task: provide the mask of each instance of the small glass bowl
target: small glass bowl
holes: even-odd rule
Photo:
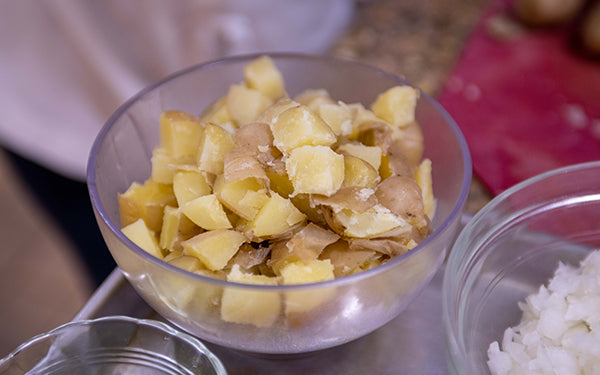
[[[489,374],[487,353],[490,343],[496,341],[501,342],[505,329],[517,325],[522,315],[518,302],[535,293],[552,278],[560,262],[576,266],[592,251],[600,248],[600,161],[568,166],[529,179],[505,191],[490,202],[467,224],[459,236],[448,258],[443,284],[443,318],[450,369],[457,375]]]
[[[57,375],[108,374],[137,374],[160,375],[164,374],[207,375],[219,375],[227,373],[219,359],[213,354],[197,339],[189,335],[178,331],[159,321],[136,319],[123,316],[113,316],[89,320],[84,320],[69,322],[47,333],[39,335],[21,345],[10,354],[0,361],[0,375],[31,374]]]
[[[117,195],[128,188],[133,181],[142,182],[150,176],[152,151],[159,142],[158,119],[162,111],[174,109],[196,114],[226,92],[230,85],[243,80],[243,67],[260,55],[244,55],[195,66],[177,73],[144,90],[127,102],[112,115],[99,134],[92,148],[88,165],[88,186],[97,220],[111,254],[125,276],[144,300],[167,320],[186,331],[209,342],[242,351],[263,354],[285,355],[311,352],[343,344],[372,332],[399,315],[426,286],[441,266],[456,236],[471,182],[471,160],[466,142],[456,123],[436,101],[421,91],[415,115],[422,129],[425,146],[424,156],[432,161],[433,187],[437,208],[432,223],[434,230],[430,236],[412,250],[377,267],[346,277],[317,283],[298,285],[249,285],[212,278],[186,271],[154,257],[137,246],[121,232]],[[283,75],[287,92],[291,98],[308,89],[326,89],[332,97],[347,103],[358,102],[368,106],[375,101],[377,95],[394,86],[409,84],[401,78],[364,64],[334,58],[294,54],[269,54]],[[225,292],[253,300],[264,300],[271,311],[283,298],[302,299],[312,305],[292,317],[280,315],[273,325],[238,324],[222,320],[220,312],[221,297]]]

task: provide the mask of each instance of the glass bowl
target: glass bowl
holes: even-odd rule
[[[57,375],[88,374],[145,374],[152,375],[173,374],[190,375],[195,374],[218,375],[227,374],[220,360],[214,355],[197,339],[187,334],[180,332],[161,322],[150,320],[143,320],[122,316],[112,316],[89,320],[84,320],[69,322],[47,333],[35,337],[21,345],[5,358],[0,361],[0,375],[31,374]]]
[[[319,283],[281,286],[265,285],[246,285],[209,278],[182,270],[151,256],[128,239],[120,230],[117,194],[125,191],[133,181],[143,182],[150,176],[152,151],[159,141],[158,117],[162,111],[174,109],[196,114],[219,96],[227,92],[229,85],[243,80],[242,68],[259,55],[235,57],[192,67],[171,76],[144,90],[127,102],[112,115],[99,134],[92,148],[88,166],[88,185],[97,220],[108,247],[122,272],[148,304],[170,322],[205,340],[223,346],[253,353],[274,354],[305,353],[335,346],[360,337],[380,327],[401,313],[432,278],[442,263],[456,236],[471,180],[471,160],[465,140],[456,124],[437,102],[422,92],[416,108],[416,117],[423,130],[425,142],[425,157],[431,158],[433,166],[433,188],[437,203],[433,233],[416,248],[380,266],[355,275]],[[360,102],[369,106],[378,94],[393,86],[407,83],[400,78],[363,64],[326,57],[318,57],[294,54],[270,54],[272,59],[283,75],[287,92],[292,97],[308,88],[326,88],[332,97],[347,103]],[[220,318],[219,303],[224,290],[253,299],[269,301],[296,296],[304,300],[325,301],[316,313],[300,314],[292,323],[280,319],[273,325],[266,327],[225,322]]]
[[[502,342],[504,330],[518,324],[522,313],[517,304],[531,294],[535,293],[552,278],[560,262],[576,266],[592,250],[600,248],[600,162],[592,162],[554,170],[527,180],[500,194],[484,207],[465,227],[459,236],[448,258],[443,283],[443,318],[450,367],[454,374],[468,375],[475,374],[489,374],[487,352],[489,345],[495,341]]]

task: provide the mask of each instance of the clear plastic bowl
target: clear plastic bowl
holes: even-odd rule
[[[90,320],[85,320],[70,322],[44,334],[35,337],[21,345],[5,358],[0,361],[0,374],[5,375],[29,374],[60,375],[111,374],[184,375],[225,375],[226,371],[221,362],[197,339],[187,334],[177,331],[165,324],[157,321],[136,319],[122,316],[113,316]]]
[[[467,224],[459,236],[448,258],[443,284],[443,314],[449,365],[455,375],[489,374],[487,352],[490,343],[496,341],[501,342],[504,330],[519,323],[522,314],[517,304],[552,278],[559,262],[576,266],[590,251],[600,248],[600,161],[566,167],[536,176],[509,189],[492,200]]]
[[[283,286],[245,285],[209,278],[182,270],[151,256],[131,242],[120,230],[117,194],[125,191],[133,181],[142,182],[150,176],[152,151],[159,141],[158,117],[162,111],[174,109],[196,113],[227,91],[230,85],[243,80],[242,67],[258,56],[250,55],[222,60],[193,67],[175,74],[139,93],[115,112],[100,132],[92,148],[88,166],[88,186],[98,222],[108,247],[122,272],[142,297],[167,320],[198,337],[223,346],[256,353],[275,354],[303,353],[335,346],[368,334],[400,314],[427,284],[440,267],[456,236],[471,180],[471,160],[465,140],[456,124],[437,102],[421,92],[415,116],[424,130],[425,154],[433,162],[433,190],[438,203],[433,225],[435,230],[425,241],[409,252],[373,269],[352,276],[315,284]],[[271,54],[273,60],[284,76],[287,93],[292,97],[308,88],[326,88],[332,97],[348,103],[359,102],[369,106],[379,93],[393,86],[407,83],[400,78],[363,64],[326,57],[316,57],[293,54]],[[229,323],[221,320],[219,308],[220,297],[226,287],[253,298],[271,300],[296,294],[307,300],[323,301],[320,307],[302,316],[290,324],[283,319],[268,327]]]

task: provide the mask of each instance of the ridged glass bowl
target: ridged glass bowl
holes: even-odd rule
[[[210,352],[199,340],[158,321],[137,319],[123,316],[112,316],[95,319],[69,322],[47,333],[35,337],[21,345],[5,358],[0,361],[0,375],[30,374],[59,375],[112,374],[183,375],[221,375],[226,374],[225,368],[217,357]]]
[[[144,181],[150,176],[152,151],[159,141],[158,117],[162,111],[172,109],[198,113],[219,96],[226,93],[230,85],[243,80],[243,67],[258,56],[250,55],[230,58],[193,67],[175,74],[142,91],[122,106],[112,115],[99,134],[92,148],[88,166],[88,185],[98,223],[110,251],[125,276],[144,299],[167,320],[198,337],[223,346],[249,352],[269,354],[289,354],[310,352],[342,344],[372,332],[400,314],[428,283],[441,265],[456,236],[471,180],[471,160],[465,140],[456,124],[438,103],[422,92],[416,108],[416,118],[421,125],[425,141],[425,156],[433,161],[433,189],[437,204],[432,234],[414,249],[382,265],[355,275],[324,282],[302,285],[245,285],[206,277],[177,268],[148,254],[128,239],[120,230],[117,195],[125,191],[131,183]],[[283,75],[287,92],[292,97],[307,89],[325,88],[332,97],[347,103],[361,102],[368,107],[378,94],[394,86],[406,83],[403,79],[367,65],[333,58],[290,54],[271,54],[272,59]],[[227,322],[220,318],[219,303],[224,290],[253,299],[275,300],[296,296],[305,300],[326,301],[313,313],[301,315],[291,324],[282,319],[267,327]]]
[[[535,293],[552,278],[560,262],[577,267],[581,261],[592,251],[600,248],[600,161],[575,165],[551,171],[529,179],[500,194],[484,207],[465,227],[458,238],[448,258],[443,284],[443,316],[450,369],[457,375],[474,375],[489,374],[487,350],[493,341],[501,342],[506,328],[515,326],[519,323],[522,313],[518,305],[527,296]]]

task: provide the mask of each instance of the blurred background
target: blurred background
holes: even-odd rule
[[[0,1],[0,246],[0,358],[30,337],[70,321],[115,266],[96,226],[85,184],[86,157],[97,132],[119,105],[149,84],[187,66],[230,55],[253,52],[289,51],[331,55],[365,62],[402,76],[439,100],[462,128],[472,153],[475,176],[466,211],[474,213],[497,194],[525,178],[564,165],[600,159],[600,7],[598,1],[570,0],[326,0],[286,1],[278,0],[234,1],[200,0],[188,1],[142,0],[94,2],[90,0],[22,1]]]

